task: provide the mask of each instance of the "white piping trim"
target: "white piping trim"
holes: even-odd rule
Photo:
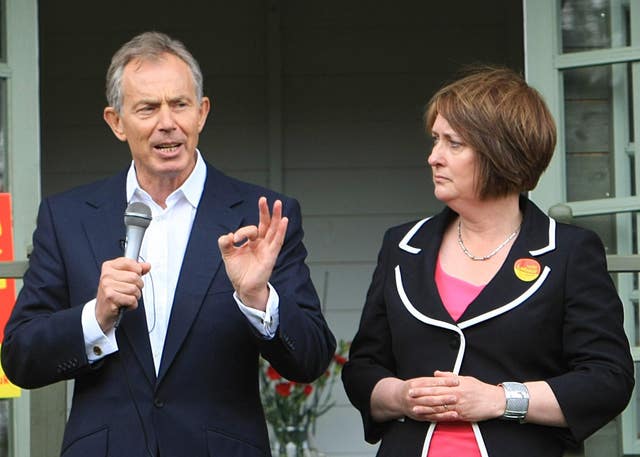
[[[456,374],[458,374],[461,366],[462,360],[466,346],[466,340],[464,334],[458,326],[442,321],[430,318],[421,313],[412,305],[405,292],[402,282],[401,274],[399,264],[395,268],[395,275],[397,291],[405,307],[413,317],[426,324],[454,331],[460,336],[460,344],[454,368],[452,371]]]
[[[548,238],[549,242],[548,245],[540,249],[536,250],[528,251],[532,256],[536,256],[544,254],[551,251],[555,250],[556,246],[556,221],[552,218],[549,217],[549,229]]]
[[[412,254],[418,254],[422,249],[413,247],[408,244],[410,240],[421,227],[424,223],[428,221],[431,217],[427,217],[417,222],[407,233],[402,239],[399,244],[399,248],[404,250]]]
[[[474,434],[480,451],[481,457],[489,457],[489,455],[482,435],[479,427],[477,423],[473,422],[474,423],[471,423]]]
[[[396,288],[403,304],[410,314],[423,323],[455,331],[460,337],[460,345],[453,371],[455,375],[459,373],[466,345],[466,340],[462,330],[469,327],[507,312],[521,304],[537,291],[546,279],[551,270],[547,265],[541,275],[531,287],[513,301],[496,309],[460,323],[456,326],[446,322],[433,319],[419,312],[411,303],[404,289],[399,265],[396,265],[395,272]],[[411,229],[403,238],[399,244],[400,248],[412,254],[417,254],[422,250],[411,246],[407,243],[429,218],[425,218],[414,225]],[[554,219],[549,218],[549,244],[541,249],[529,251],[532,256],[537,256],[554,250],[556,246],[555,239],[555,230],[556,224]],[[474,422],[471,424],[481,457],[490,457],[478,424]],[[437,423],[432,422],[427,431],[420,457],[427,457],[430,445]]]
[[[517,298],[510,302],[500,307],[471,319],[458,323],[459,329],[464,329],[476,324],[487,320],[507,312],[521,304],[536,292],[541,286],[544,281],[545,281],[551,270],[548,266],[545,266],[543,272],[533,285]]]
[[[431,422],[428,429],[423,446],[422,452],[421,453],[421,457],[427,457],[430,444],[435,428],[437,424],[436,422]]]
[[[489,457],[488,451],[478,424],[476,422],[472,422],[471,424],[475,439],[479,449],[481,457]],[[435,422],[431,422],[428,428],[423,445],[421,453],[421,457],[428,457],[428,453],[430,446],[431,441],[433,437],[437,423]]]

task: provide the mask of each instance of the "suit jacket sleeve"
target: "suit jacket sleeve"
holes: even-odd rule
[[[565,318],[563,324],[563,355],[566,365],[567,373],[547,380],[555,394],[567,421],[574,440],[581,441],[612,419],[627,405],[634,386],[633,367],[628,342],[623,329],[623,310],[615,287],[608,273],[602,243],[594,233],[582,230],[576,233],[567,260],[565,286]]]
[[[329,329],[322,314],[318,297],[310,278],[309,270],[305,262],[307,252],[302,242],[303,234],[299,204],[293,199],[284,200],[285,216],[289,219],[287,235],[270,280],[279,296],[279,325],[276,336],[268,341],[258,335],[261,353],[274,367],[282,375],[290,380],[298,382],[311,382],[324,373],[335,352],[336,344],[335,338]]]
[[[65,227],[57,227],[48,200],[44,200],[40,206],[37,222],[37,227],[33,237],[33,251],[29,261],[29,268],[24,277],[24,285],[20,292],[12,313],[5,330],[5,337],[2,347],[2,365],[9,379],[17,385],[26,388],[38,388],[65,379],[72,378],[82,371],[90,369],[84,348],[84,342],[81,323],[82,303],[70,304],[67,273],[58,244],[57,231]]]
[[[391,342],[391,334],[388,323],[384,293],[385,276],[388,270],[388,259],[389,245],[394,244],[390,240],[390,233],[388,230],[378,257],[378,262],[367,295],[358,331],[352,343],[348,361],[343,368],[342,378],[347,395],[354,406],[360,411],[364,427],[365,439],[372,444],[380,440],[385,428],[385,424],[374,421],[371,415],[371,394],[375,386],[382,378],[395,377],[395,365]]]

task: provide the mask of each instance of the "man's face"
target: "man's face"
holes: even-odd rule
[[[106,107],[104,117],[118,139],[128,142],[136,168],[137,177],[141,186],[146,189],[159,185],[170,185],[175,189],[185,181],[195,166],[199,134],[204,126],[209,109],[209,100],[205,97],[198,103],[192,74],[187,64],[172,54],[165,54],[158,60],[134,60],[125,65],[122,81],[122,91],[123,95],[121,113],[117,113],[112,107]]]

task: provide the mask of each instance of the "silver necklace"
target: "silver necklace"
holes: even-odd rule
[[[461,232],[461,220],[459,220],[457,227],[457,240],[460,247],[466,256],[472,260],[477,261],[485,261],[489,259],[495,255],[505,246],[518,234],[520,227],[519,227],[504,240],[501,244],[488,254],[484,256],[476,256],[471,253],[466,247],[462,239]]]

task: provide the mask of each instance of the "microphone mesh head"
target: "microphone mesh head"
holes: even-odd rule
[[[147,228],[150,223],[152,218],[151,215],[151,209],[145,204],[141,202],[131,202],[127,207],[124,214],[124,221],[126,227],[131,225]]]

